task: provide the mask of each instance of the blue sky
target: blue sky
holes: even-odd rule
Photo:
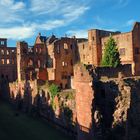
[[[16,46],[16,41],[23,40],[27,41],[30,45],[34,45],[35,38],[40,31],[44,35],[48,36],[52,34],[52,33],[59,37],[66,35],[71,36],[75,35],[78,37],[87,37],[87,30],[95,28],[108,30],[115,31],[119,31],[126,32],[132,30],[133,22],[140,21],[140,0],[0,0],[0,37],[8,38],[8,46]]]

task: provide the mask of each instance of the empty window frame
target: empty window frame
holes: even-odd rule
[[[119,51],[119,53],[121,56],[125,55],[125,48],[121,48]]]
[[[135,48],[135,54],[140,54],[140,48]]]
[[[4,64],[5,63],[3,58],[2,60],[1,58],[1,64]]]
[[[10,60],[8,58],[7,60],[7,64],[10,64]]]

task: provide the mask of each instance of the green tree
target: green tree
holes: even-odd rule
[[[57,94],[59,90],[58,86],[54,84],[51,84],[49,87],[49,91],[51,95],[52,101],[54,98]]]
[[[51,104],[53,109],[55,110],[56,106],[55,105],[54,99],[55,97],[58,93],[59,89],[57,85],[53,84],[52,83],[49,87],[49,91],[51,98]]]
[[[120,63],[120,57],[119,52],[117,48],[117,44],[113,38],[112,37],[111,35],[110,37],[105,45],[104,55],[103,55],[101,63],[102,66],[113,67],[118,67],[116,66],[120,65],[121,61]]]

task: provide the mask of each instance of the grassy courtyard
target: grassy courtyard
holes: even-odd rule
[[[11,139],[12,140],[71,140],[73,139],[69,137],[57,130],[53,127],[46,123],[45,123],[42,121],[28,117],[28,116],[23,114],[19,114],[19,116],[15,116],[15,112],[12,110],[10,106],[0,101],[0,139],[3,140],[7,140]]]

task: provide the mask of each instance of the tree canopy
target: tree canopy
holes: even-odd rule
[[[120,63],[120,57],[119,52],[117,47],[117,43],[115,41],[112,37],[111,35],[110,37],[105,45],[105,48],[101,63],[102,66],[111,67],[118,67],[116,66],[120,65],[121,61]]]

